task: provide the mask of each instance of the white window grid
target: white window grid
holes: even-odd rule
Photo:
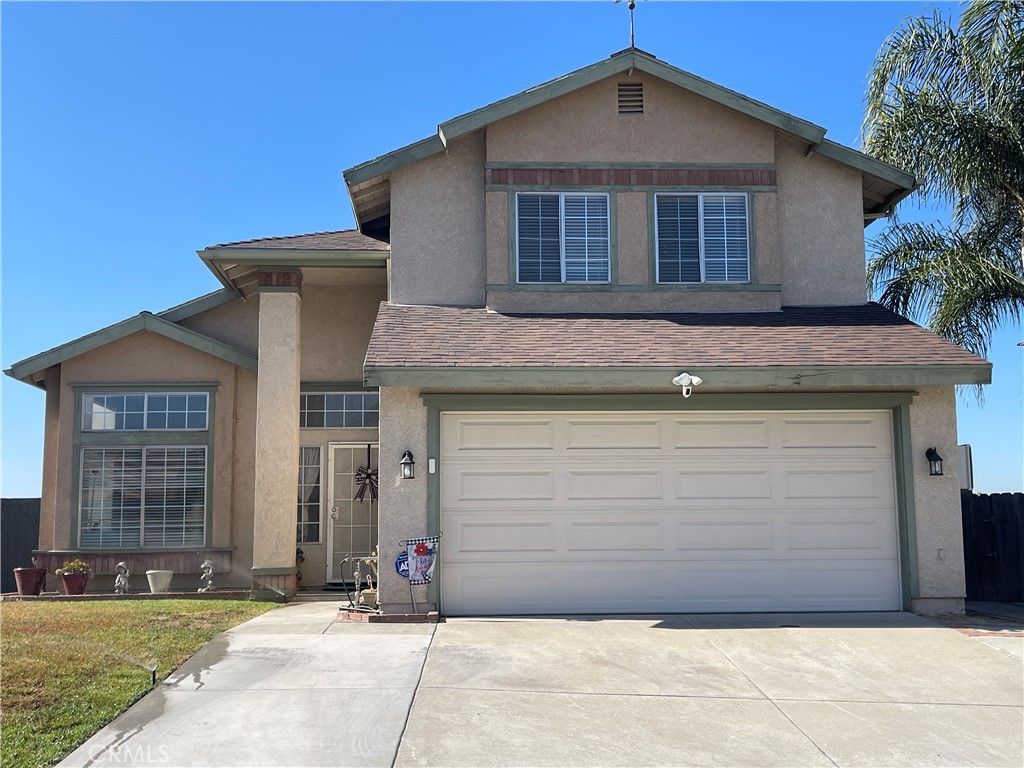
[[[751,283],[750,266],[750,232],[749,201],[747,193],[711,192],[681,192],[679,193],[656,193],[654,205],[655,230],[655,260],[656,282],[662,284],[661,273],[659,219],[657,202],[660,197],[696,197],[698,204],[697,218],[700,278],[700,283]],[[745,259],[745,269],[742,279],[730,280],[728,276],[730,259],[726,255],[724,262],[726,273],[726,280],[708,280],[706,274],[706,253],[704,196],[715,196],[742,200],[745,226],[742,242]],[[727,254],[730,242],[727,231],[723,231],[724,242],[723,252]],[[680,284],[694,284],[686,282]]]
[[[300,392],[300,428],[308,429],[363,428],[377,428],[379,424],[379,393],[359,391],[335,391],[331,392]]]
[[[534,281],[522,282],[520,276],[520,234],[519,230],[520,222],[519,204],[521,196],[558,197],[559,207],[560,284],[607,284],[611,282],[611,212],[610,197],[608,193],[581,191],[577,192],[517,192],[515,217],[516,235],[515,239],[516,255],[516,282],[523,285],[540,284],[551,284],[547,281]],[[573,199],[602,198],[605,204],[604,231],[605,251],[607,255],[603,257],[590,257],[588,242],[595,239],[589,236],[589,216],[578,217],[570,215],[570,219],[581,218],[584,223],[584,236],[567,236],[565,204],[567,198]],[[585,273],[585,279],[567,279],[566,240],[582,240],[584,244],[584,257],[569,257],[568,261],[579,262]],[[591,264],[596,269],[603,267],[603,277],[599,279],[589,279]]]
[[[300,446],[299,469],[297,492],[297,522],[296,539],[299,544],[313,544],[322,542],[322,486],[323,472],[322,451],[320,446]]]
[[[126,393],[90,393],[82,395],[82,432],[177,431],[208,431],[209,395],[205,392],[130,392]]]
[[[155,445],[132,447],[83,447],[81,453],[81,471],[79,481],[79,546],[102,548],[169,548],[202,547],[206,542],[207,483],[208,479],[207,450],[205,446],[169,446]]]

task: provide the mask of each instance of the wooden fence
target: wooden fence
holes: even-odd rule
[[[38,547],[40,504],[40,498],[5,498],[0,501],[0,575],[0,591],[5,593],[16,591],[13,567],[32,567],[32,551]]]
[[[1024,493],[980,495],[964,490],[961,495],[966,577],[967,600],[1019,602],[1024,601]]]

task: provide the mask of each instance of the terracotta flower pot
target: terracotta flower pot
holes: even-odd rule
[[[61,576],[66,595],[83,595],[89,578],[89,573],[66,573]]]
[[[47,571],[43,568],[27,567],[29,568],[13,568],[16,581],[18,594],[23,595],[38,596],[45,585]]]

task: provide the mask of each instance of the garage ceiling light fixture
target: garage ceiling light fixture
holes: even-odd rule
[[[673,384],[682,388],[682,394],[684,398],[690,397],[694,386],[700,385],[703,381],[700,377],[691,375],[689,373],[683,372],[672,380]]]
[[[929,476],[943,476],[943,470],[942,466],[943,460],[934,446],[927,449],[925,456],[929,463]]]

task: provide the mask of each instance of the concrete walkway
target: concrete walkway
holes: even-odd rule
[[[457,619],[438,625],[334,624],[337,603],[285,605],[218,637],[145,698],[69,757],[62,766],[641,766],[1019,766],[1024,764],[1024,668],[1018,658],[963,632],[903,613]]]
[[[435,625],[379,625],[334,623],[340,603],[291,604],[271,611],[216,637],[153,691],[63,761],[61,766],[392,766]]]

